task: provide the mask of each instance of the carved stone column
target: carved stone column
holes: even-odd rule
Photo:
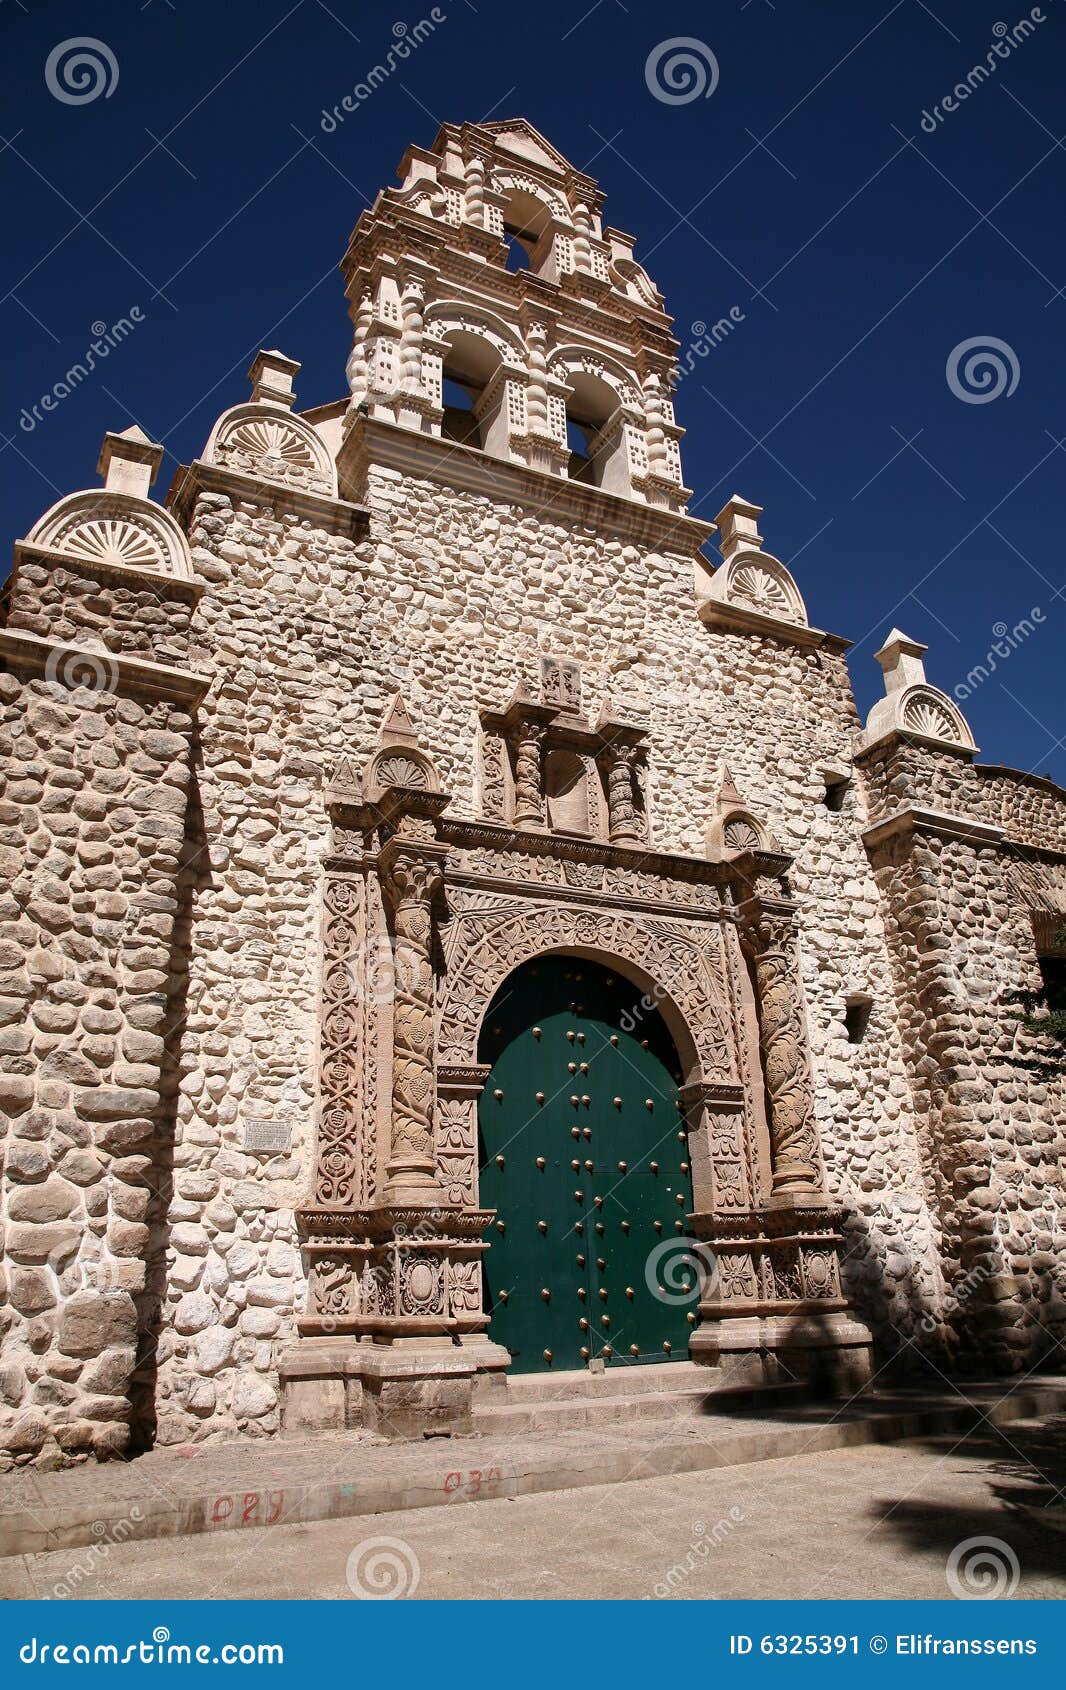
[[[528,717],[518,722],[513,731],[513,742],[515,750],[515,786],[514,825],[520,828],[543,829],[545,824],[542,766],[542,752],[546,729],[545,722]]]
[[[821,1162],[814,1108],[814,1097],[795,937],[794,906],[785,900],[753,898],[742,907],[747,942],[753,958],[757,987],[759,1035],[768,1108],[772,1169],[772,1197],[777,1198],[816,1194],[822,1190]]]
[[[400,347],[400,386],[405,391],[421,391],[421,367],[424,330],[425,285],[419,276],[410,276],[405,281],[401,300],[402,328]]]
[[[382,849],[378,861],[380,878],[394,915],[395,977],[391,1138],[384,1197],[390,1204],[441,1204],[446,1200],[437,1180],[434,1138],[435,1081],[434,984],[431,956],[433,900],[442,883],[445,848],[428,839],[410,838],[397,831]]]
[[[633,845],[641,842],[634,793],[634,772],[637,755],[637,748],[628,742],[610,743],[607,752],[607,771],[609,826],[609,837],[612,844]]]

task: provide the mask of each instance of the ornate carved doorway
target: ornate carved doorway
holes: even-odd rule
[[[490,1315],[489,1336],[510,1351],[514,1371],[568,1370],[600,1357],[609,1365],[685,1359],[698,1304],[695,1265],[685,1269],[687,1222],[693,1203],[685,1124],[677,1093],[681,1075],[677,1052],[663,1018],[626,977],[577,956],[547,955],[525,964],[509,976],[494,996],[481,1030],[478,1060],[491,1066],[479,1104],[480,1202],[497,1213],[487,1235],[485,1308]]]

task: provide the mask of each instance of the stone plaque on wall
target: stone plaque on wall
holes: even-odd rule
[[[244,1121],[243,1146],[245,1150],[255,1152],[284,1153],[291,1149],[292,1125],[290,1121],[282,1119],[249,1118]]]

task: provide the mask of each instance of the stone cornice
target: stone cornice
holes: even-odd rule
[[[869,851],[874,851],[896,836],[914,833],[932,834],[944,839],[959,840],[977,845],[1001,845],[1006,839],[1006,830],[1002,827],[972,817],[960,816],[916,806],[907,806],[866,828],[862,834],[863,841]]]
[[[732,864],[660,851],[650,845],[623,846],[581,838],[562,837],[552,832],[517,829],[506,824],[445,817],[439,823],[439,836],[445,842],[458,848],[484,846],[492,849],[601,864],[611,867],[637,870],[670,879],[719,886],[731,880]],[[538,882],[538,890],[543,894],[544,886]]]
[[[527,506],[541,516],[554,515],[559,522],[577,521],[612,537],[686,555],[694,554],[714,530],[714,525],[631,500],[519,464],[492,457],[479,449],[420,434],[392,423],[362,417],[351,427],[338,456],[338,471],[343,488],[364,484],[368,470],[378,466],[506,503]]]
[[[197,459],[177,471],[166,502],[175,516],[187,527],[197,493],[207,491],[270,505],[274,513],[292,513],[334,533],[350,538],[357,538],[368,526],[369,514],[362,506],[324,493],[298,488]]]
[[[872,758],[872,754],[893,745],[910,745],[955,758],[963,762],[972,763],[979,750],[977,746],[967,746],[921,734],[909,728],[892,727],[868,740],[865,733],[856,736],[852,754],[854,763],[860,766]]]
[[[93,581],[124,586],[137,591],[154,590],[162,595],[196,602],[205,590],[205,583],[197,580],[85,557],[69,551],[21,540],[15,543],[14,566],[11,581],[16,584],[21,563],[28,561],[39,561],[51,568],[64,568],[76,575],[84,576]]]
[[[842,654],[852,647],[853,641],[807,625],[788,622],[730,602],[708,599],[698,605],[698,616],[707,626],[718,631],[757,635],[776,639],[802,647],[821,649]]]
[[[72,691],[79,685],[77,678],[80,667],[93,676],[107,670],[106,680],[116,684],[86,683],[93,690],[138,693],[195,708],[202,700],[210,687],[210,678],[199,673],[124,653],[87,648],[14,629],[0,629],[0,657],[10,668],[55,675],[57,687]]]

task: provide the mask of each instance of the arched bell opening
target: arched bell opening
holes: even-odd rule
[[[485,401],[501,360],[496,347],[486,338],[468,330],[453,330],[442,346],[442,411],[441,432],[444,439],[478,448],[491,449],[492,416],[488,414]]]
[[[688,1228],[693,1200],[687,1129],[680,1094],[686,1066],[659,1003],[629,971],[579,954],[553,952],[534,957],[510,973],[494,995],[482,1024],[477,1058],[488,1070],[477,1113],[481,1206],[496,1211],[485,1237],[485,1300],[490,1338],[508,1348],[516,1372],[576,1370],[597,1362],[612,1366],[685,1360],[697,1314],[699,1279]]]

